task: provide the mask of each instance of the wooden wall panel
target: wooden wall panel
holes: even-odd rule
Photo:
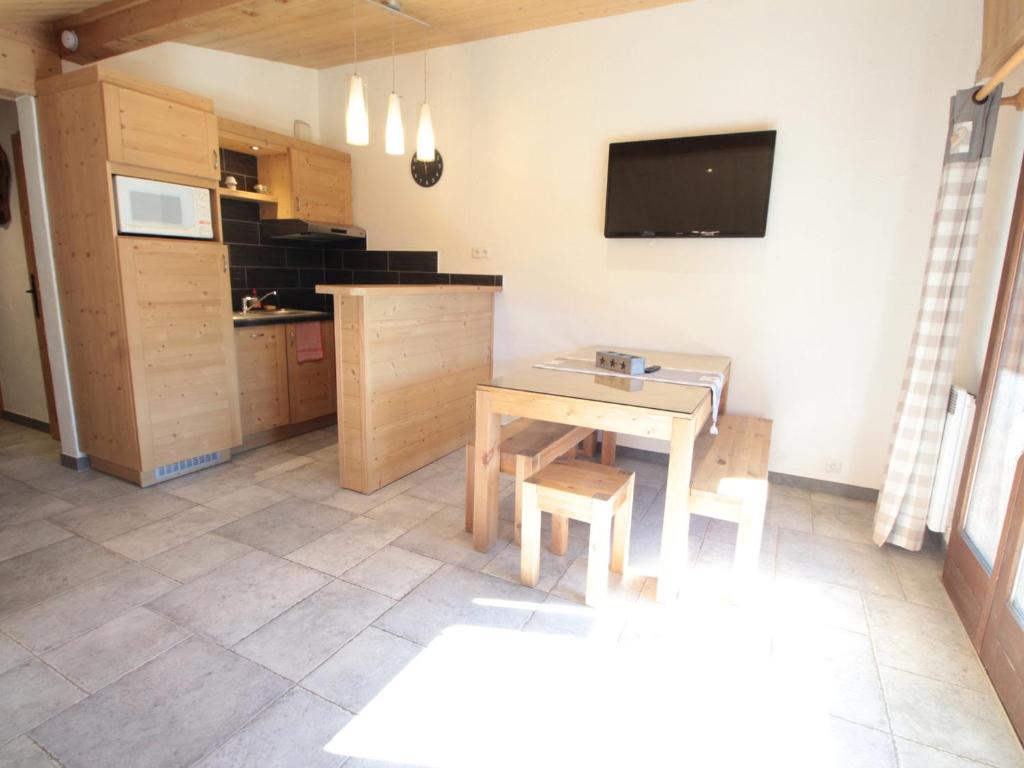
[[[9,27],[0,27],[0,96],[12,98],[22,95],[34,95],[36,91],[36,80],[60,74],[60,59],[56,52],[42,42],[34,29]]]
[[[982,41],[982,57],[977,78],[982,79],[990,77],[1002,63],[1008,59],[1024,42],[1024,0],[984,0],[984,15]]]

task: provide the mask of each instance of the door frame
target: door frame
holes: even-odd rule
[[[11,134],[12,150],[12,162],[16,184],[16,191],[23,236],[26,265],[30,282],[27,292],[33,294],[33,307],[37,341],[41,364],[48,415],[48,431],[53,439],[59,440],[60,436],[55,397],[46,336],[46,332],[40,296],[40,284],[36,262],[27,188],[27,183],[20,131]]]

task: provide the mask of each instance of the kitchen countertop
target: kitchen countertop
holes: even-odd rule
[[[333,320],[333,313],[314,310],[284,310],[272,311],[254,310],[244,314],[236,311],[233,315],[233,323],[235,327],[245,327],[319,320]]]
[[[352,285],[330,284],[316,286],[316,293],[321,294],[344,296],[397,295],[434,294],[478,293],[496,293],[502,290],[501,286],[435,284],[392,284]]]

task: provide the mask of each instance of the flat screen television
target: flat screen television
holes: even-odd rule
[[[609,153],[605,221],[605,238],[673,237],[764,237],[766,228],[776,131],[763,131],[615,143],[610,144]]]

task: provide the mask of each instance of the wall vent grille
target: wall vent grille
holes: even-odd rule
[[[219,452],[214,452],[193,457],[158,467],[155,471],[155,478],[159,480],[166,479],[182,474],[191,470],[197,468],[218,462],[221,457]]]

